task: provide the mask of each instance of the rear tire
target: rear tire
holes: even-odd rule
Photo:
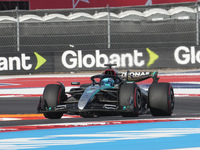
[[[171,83],[153,83],[149,88],[149,105],[151,113],[154,116],[171,116],[171,115],[173,112],[175,102],[174,95],[173,87],[169,84]]]
[[[127,83],[125,82],[120,86],[119,97],[120,106],[123,112],[120,114],[124,117],[137,117],[139,116],[139,112],[141,108],[141,105],[142,99],[140,90],[136,83]]]
[[[61,98],[61,85],[57,84],[48,84],[45,88],[43,94],[43,98],[46,102],[47,106],[49,109],[53,109],[55,107],[60,104]],[[51,119],[60,119],[63,115],[63,113],[59,112],[45,112],[47,113],[43,113],[46,118]]]

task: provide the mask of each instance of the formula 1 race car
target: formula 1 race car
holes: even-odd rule
[[[153,116],[170,116],[173,112],[174,107],[175,103],[174,94],[173,88],[170,83],[158,83],[159,78],[157,76],[158,72],[132,72],[128,71],[124,73],[119,73],[114,69],[112,68],[113,64],[109,64],[105,65],[110,67],[107,69],[101,74],[92,76],[91,78],[92,84],[82,84],[81,86],[79,82],[72,82],[71,85],[76,85],[79,87],[71,88],[69,92],[65,92],[65,87],[62,83],[58,82],[58,84],[48,84],[44,90],[43,95],[40,99],[37,110],[38,110],[38,113],[43,113],[46,118],[53,119],[58,119],[62,117],[64,113],[80,115],[82,117],[97,117],[107,115],[120,115],[124,117],[136,117],[149,111]],[[148,89],[149,90],[145,90],[136,83],[150,78],[152,78],[152,82]]]

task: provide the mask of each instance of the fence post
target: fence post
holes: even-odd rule
[[[196,17],[196,44],[198,47],[199,43],[199,15],[198,4],[198,0],[196,2],[196,8],[197,12]]]
[[[110,40],[110,14],[109,5],[107,5],[108,19],[108,49],[110,49],[110,43],[111,45]]]
[[[20,49],[20,39],[19,26],[19,15],[18,8],[16,5],[16,10],[17,24],[17,50],[19,53]]]

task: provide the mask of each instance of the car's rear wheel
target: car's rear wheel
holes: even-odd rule
[[[139,112],[141,108],[142,99],[140,90],[136,83],[127,83],[125,82],[120,86],[119,97],[120,106],[122,110],[121,116],[122,115],[124,117],[137,117],[139,116]]]
[[[174,95],[173,87],[169,84],[171,83],[153,83],[149,88],[149,107],[152,115],[155,116],[171,116],[171,115],[173,112],[175,102]]]
[[[61,98],[61,85],[57,84],[48,84],[45,88],[43,93],[43,97],[44,101],[46,101],[47,106],[49,110],[50,111],[55,107],[60,104]],[[63,113],[59,112],[58,112],[47,112],[43,113],[46,118],[51,119],[60,119],[63,115]]]

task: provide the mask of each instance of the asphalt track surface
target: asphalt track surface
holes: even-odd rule
[[[86,122],[99,121],[103,121],[122,120],[126,120],[147,119],[174,118],[179,118],[196,117],[200,117],[200,98],[198,97],[175,97],[175,106],[174,113],[169,117],[170,116],[162,117],[157,117],[153,116],[150,114],[141,115],[138,117],[132,117],[124,118],[120,116],[110,116],[95,118],[72,118],[52,119],[39,119],[29,120],[1,121],[0,123],[0,127],[19,126],[29,125],[40,124],[44,124],[65,123]],[[7,98],[3,97],[5,98],[0,98],[0,115],[7,114],[13,115],[20,114],[37,114],[37,106],[39,101],[39,97],[11,97]]]

